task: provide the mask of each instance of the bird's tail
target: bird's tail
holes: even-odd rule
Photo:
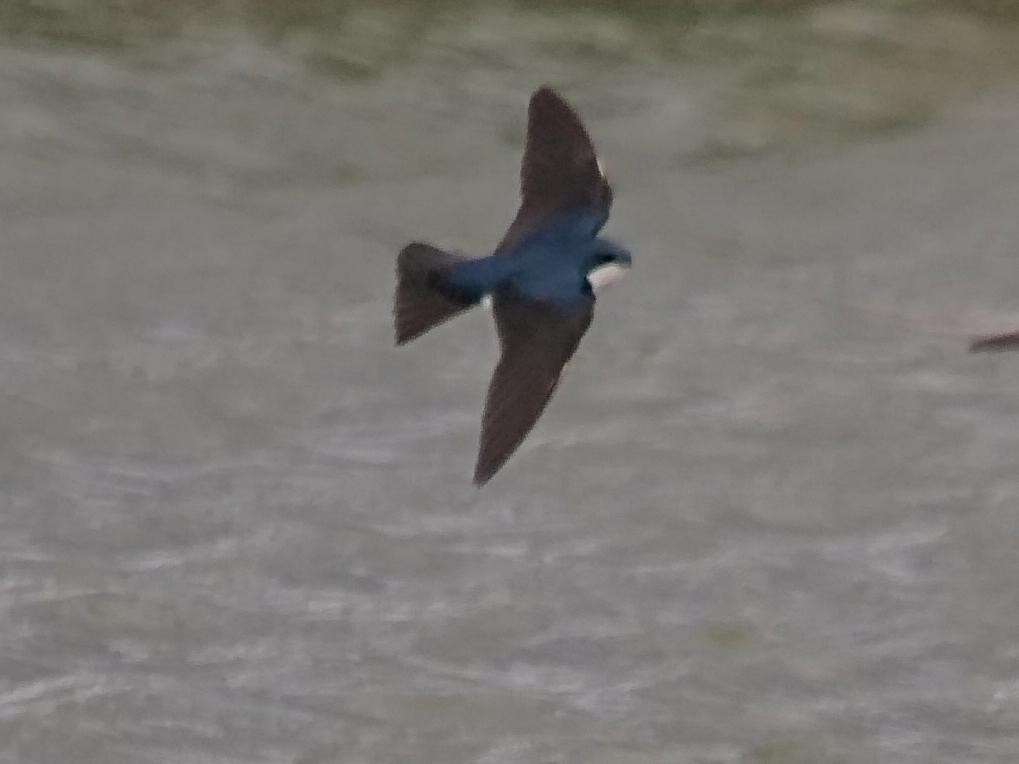
[[[980,337],[973,340],[970,345],[970,352],[992,352],[1012,350],[1019,348],[1019,331],[999,335]]]
[[[397,259],[397,284],[394,302],[394,313],[396,344],[404,344],[478,303],[481,296],[454,289],[447,279],[448,272],[460,263],[467,262],[469,258],[446,252],[424,243],[410,243],[400,252]]]

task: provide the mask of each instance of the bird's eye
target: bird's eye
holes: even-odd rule
[[[597,258],[597,264],[602,265],[610,263],[614,261],[614,256],[607,254],[600,254]]]

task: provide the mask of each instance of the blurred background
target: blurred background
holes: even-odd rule
[[[1019,327],[1019,6],[1014,2],[761,0],[642,2],[219,0],[4,0],[0,15],[0,763],[139,762],[758,764],[956,764],[1019,761],[1019,355],[968,356],[970,334]],[[483,254],[500,238],[514,212],[528,96],[546,81],[572,101],[586,120],[617,193],[607,232],[633,249],[635,270],[600,300],[595,320],[546,415],[509,465],[481,492],[470,485],[482,400],[497,349],[489,315],[479,310],[397,351],[391,344],[394,253],[413,238]]]

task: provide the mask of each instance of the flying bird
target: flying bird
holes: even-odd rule
[[[969,348],[970,352],[996,352],[1019,349],[1019,331],[1016,331],[1003,334],[979,337],[972,340]]]
[[[574,109],[547,85],[533,93],[529,105],[526,144],[521,167],[521,202],[515,218],[492,255],[473,259],[418,242],[409,244],[398,254],[394,311],[396,344],[404,344],[490,297],[502,352],[489,386],[483,416],[474,483],[481,487],[504,465],[536,423],[558,385],[565,364],[570,360],[592,319],[596,290],[619,278],[631,264],[631,254],[620,245],[597,235],[609,217],[613,194],[588,135]]]

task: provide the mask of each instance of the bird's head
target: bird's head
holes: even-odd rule
[[[605,239],[595,239],[585,261],[587,275],[586,279],[592,290],[596,291],[620,279],[632,267],[632,258],[630,252],[618,244]]]

